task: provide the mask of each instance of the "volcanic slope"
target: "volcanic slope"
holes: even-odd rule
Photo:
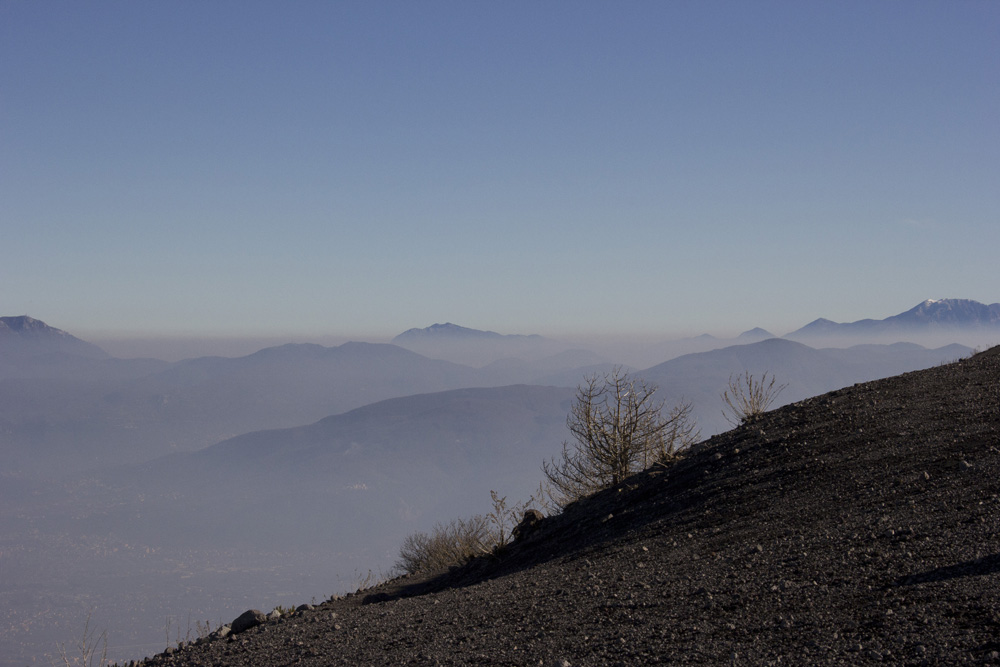
[[[669,663],[719,665],[818,664],[1000,664],[1000,347],[956,363],[846,388],[768,412],[757,422],[711,438],[672,467],[648,469],[619,486],[573,504],[496,558],[482,558],[438,576],[402,578],[262,625],[240,634],[153,658],[152,663],[182,665],[490,664],[596,665]]]

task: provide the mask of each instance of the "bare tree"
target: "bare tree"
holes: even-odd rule
[[[619,366],[607,374],[587,376],[579,388],[567,422],[575,443],[564,442],[561,455],[543,464],[543,472],[549,483],[549,494],[555,505],[564,506],[583,496],[617,484],[638,470],[658,462],[665,462],[676,456],[679,450],[693,443],[699,436],[692,421],[690,404],[679,405],[663,416],[663,402],[655,399],[656,386],[632,377]]]
[[[767,372],[764,373],[758,382],[751,373],[747,373],[730,377],[727,389],[721,394],[726,407],[723,410],[723,415],[732,425],[737,426],[755,421],[764,413],[782,391],[786,388],[787,384],[775,386],[776,378],[772,375],[769,382]]]

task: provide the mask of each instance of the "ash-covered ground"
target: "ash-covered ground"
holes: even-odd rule
[[[429,577],[402,579],[222,638],[154,657],[149,663],[177,665],[622,665],[662,663],[719,665],[1000,664],[1000,347],[961,362],[842,389],[768,413],[760,421],[712,438],[672,467],[649,469],[619,486],[568,507],[498,558],[481,558],[459,569]]]

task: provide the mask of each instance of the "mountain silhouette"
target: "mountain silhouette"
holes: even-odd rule
[[[0,378],[32,378],[65,377],[74,373],[99,372],[102,367],[101,363],[111,358],[103,349],[29,316],[12,317],[0,317]]]
[[[502,334],[490,331],[477,330],[449,323],[435,324],[425,328],[412,328],[396,336],[392,342],[398,345],[403,345],[407,343],[420,340],[441,339],[513,340],[541,340],[542,336],[536,335]]]
[[[422,328],[412,328],[396,336],[391,343],[432,358],[449,360],[466,365],[479,367],[504,359],[518,359],[524,361],[533,361],[547,357],[551,358],[575,346],[537,335],[505,334],[468,328],[451,323],[444,323]]]
[[[963,332],[1000,335],[1000,302],[988,305],[969,299],[947,299],[935,300],[929,299],[902,313],[882,319],[864,319],[848,323],[838,323],[824,318],[820,318],[786,335],[785,338],[811,344],[818,339],[855,338],[883,339],[887,337],[904,337],[916,335],[936,335],[947,333]]]

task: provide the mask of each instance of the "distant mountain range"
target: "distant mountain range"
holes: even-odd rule
[[[973,347],[987,347],[1000,342],[1000,302],[988,305],[969,299],[928,299],[906,311],[883,319],[865,319],[843,324],[822,317],[781,337],[816,347],[846,347],[862,344],[888,344],[896,342],[912,342],[934,349],[954,342]],[[536,335],[506,335],[445,323],[419,329],[411,329],[393,338],[393,343],[427,356],[475,366],[480,366],[503,359],[535,360],[569,350],[573,346]],[[599,353],[589,352],[591,366],[615,361],[641,367],[684,355],[757,342],[780,336],[758,326],[732,338],[721,338],[708,334],[666,341],[654,345],[634,346],[628,351],[627,360],[607,351]]]
[[[98,467],[111,462],[138,462],[171,452],[194,450],[239,434],[263,429],[292,427],[389,398],[469,387],[540,384],[575,387],[586,373],[610,369],[614,360],[537,335],[506,335],[447,324],[405,331],[394,340],[411,346],[354,342],[331,348],[313,344],[291,344],[267,348],[243,357],[205,357],[172,363],[148,359],[114,359],[98,347],[31,317],[0,317],[0,442],[7,471],[41,473],[40,465],[57,475],[88,465]],[[986,306],[972,300],[927,301],[898,316],[841,325],[821,319],[793,333],[814,351],[825,344],[843,348],[846,340],[871,338],[857,332],[881,332],[891,340],[913,339],[915,331],[984,332],[1000,343],[1000,304]],[[704,335],[680,341],[652,355],[658,365],[686,354],[733,348],[746,355],[757,349],[752,345],[774,337],[759,327],[730,340]],[[901,356],[898,347],[871,351],[867,379],[900,372],[960,355],[959,351],[912,350]],[[834,388],[857,373],[842,373],[847,362],[828,349],[810,374],[823,380],[791,387],[787,395],[800,397]],[[708,405],[717,399],[719,382],[672,371],[655,373],[658,382],[673,393],[702,397]],[[779,374],[795,354],[796,346],[785,346],[771,365],[750,365]],[[721,429],[715,409],[699,414],[706,432]]]
[[[804,343],[814,348],[845,348],[857,345],[911,342],[929,348],[937,348],[953,343],[982,348],[1000,344],[1000,304],[987,305],[968,299],[925,300],[908,311],[879,320],[866,319],[848,323],[837,323],[823,317],[781,337],[761,328],[751,329],[734,338],[718,338],[709,334],[665,341],[630,350],[630,364],[636,367],[645,367],[687,354],[702,352],[774,338],[781,338]]]
[[[841,338],[856,339],[862,337],[874,341],[903,336],[947,335],[962,332],[969,333],[1000,334],[1000,302],[988,305],[972,300],[964,299],[929,299],[902,313],[879,320],[865,319],[847,323],[837,323],[821,317],[784,337],[809,343],[818,339],[830,339]]]

